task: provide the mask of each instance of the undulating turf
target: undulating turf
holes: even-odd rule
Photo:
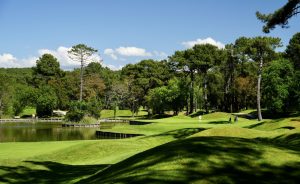
[[[144,134],[146,136],[119,140],[68,141],[54,142],[0,143],[0,183],[116,183],[298,183],[300,179],[300,124],[299,117],[269,120],[258,122],[240,117],[237,122],[233,122],[233,115],[220,112],[203,115],[200,121],[198,116],[188,117],[182,115],[173,117],[140,121],[150,123],[145,125],[138,125],[118,124],[109,131]],[[232,122],[227,122],[231,116]]]

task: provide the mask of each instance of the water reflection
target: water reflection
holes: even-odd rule
[[[97,138],[95,134],[96,130],[99,130],[99,127],[82,128],[74,127],[62,127],[60,123],[47,123],[43,122],[37,123],[31,123],[27,122],[25,123],[0,123],[0,142],[24,142],[47,141],[52,141],[75,140],[92,140]],[[102,128],[110,128],[116,124],[114,123],[106,124],[104,123]]]

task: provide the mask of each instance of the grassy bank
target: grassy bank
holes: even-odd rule
[[[214,113],[203,116],[201,121],[196,117],[177,116],[168,118],[149,120],[142,120],[150,124],[142,125],[132,125],[122,124],[113,127],[110,131],[119,132],[144,134],[146,136],[119,140],[68,141],[54,142],[0,143],[0,183],[115,183],[271,183],[297,183],[300,178],[300,122],[298,117],[260,121],[239,118],[239,122],[228,122],[230,114],[224,113]]]

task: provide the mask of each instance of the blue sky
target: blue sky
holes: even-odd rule
[[[44,53],[51,53],[57,57],[63,69],[71,69],[76,67],[76,63],[70,61],[67,55],[67,51],[71,46],[82,43],[97,49],[100,56],[103,60],[103,64],[112,68],[119,68],[129,63],[135,63],[143,59],[151,58],[159,60],[173,54],[175,50],[182,50],[196,43],[215,42],[221,47],[225,44],[231,43],[241,36],[251,37],[265,35],[262,31],[262,24],[256,18],[254,13],[258,10],[265,13],[272,12],[283,5],[287,0],[183,0],[25,0],[0,0],[0,67],[24,67],[33,66],[37,58]],[[292,17],[289,30],[278,28],[271,32],[268,36],[280,37],[285,46],[294,33],[300,31],[299,17]]]

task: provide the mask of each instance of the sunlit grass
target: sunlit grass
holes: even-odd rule
[[[40,142],[0,143],[0,182],[5,180],[13,182],[28,183],[72,183],[80,181],[84,183],[126,183],[130,182],[137,183],[220,183],[242,183],[246,181],[262,181],[269,175],[276,175],[278,181],[288,181],[292,184],[299,176],[300,144],[300,126],[299,117],[281,119],[267,120],[260,122],[243,118],[238,118],[238,122],[233,121],[234,116],[229,113],[216,112],[204,115],[200,121],[198,116],[190,117],[182,115],[160,119],[140,120],[151,124],[141,125],[118,124],[107,131],[144,134],[144,136],[129,139],[80,141]],[[68,170],[69,175],[60,175]],[[128,111],[123,111],[123,115],[128,115]],[[25,179],[27,175],[31,175],[34,177]],[[112,111],[106,111],[107,117]],[[232,122],[228,121],[232,116]],[[18,179],[17,175],[24,179]]]

